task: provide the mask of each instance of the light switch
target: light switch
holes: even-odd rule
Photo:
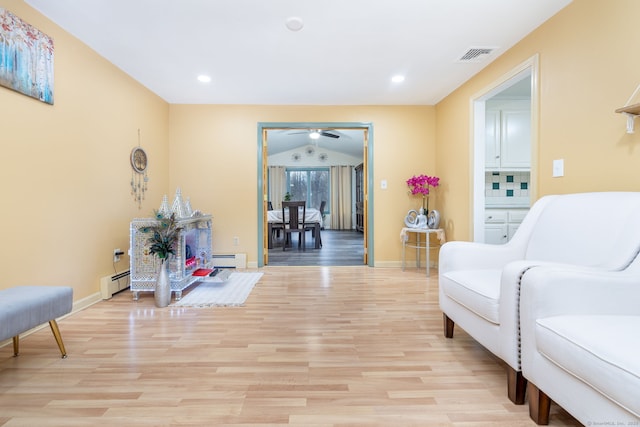
[[[380,187],[382,189],[387,189],[387,180],[381,180]]]
[[[564,176],[564,160],[562,159],[553,160],[552,176],[555,177],[560,177]]]

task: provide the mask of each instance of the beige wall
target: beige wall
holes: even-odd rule
[[[168,187],[168,104],[136,82],[65,32],[19,0],[0,0],[0,5],[52,37],[55,45],[55,105],[49,105],[0,86],[1,153],[0,160],[0,222],[2,226],[0,250],[2,277],[0,288],[29,284],[72,285],[76,302],[99,292],[99,278],[113,273],[112,253],[114,248],[128,249],[128,226],[132,217],[148,215]],[[134,204],[130,191],[131,170],[129,159],[131,149],[138,144],[138,128],[142,134],[142,145],[147,151],[150,159],[149,176],[149,192],[141,210]],[[124,256],[117,269],[128,269],[128,257]]]
[[[538,52],[540,63],[540,114],[537,177],[538,195],[591,191],[625,190],[640,191],[640,134],[625,134],[625,117],[613,111],[624,105],[640,81],[640,59],[634,41],[638,39],[637,20],[640,15],[640,2],[633,0],[575,0],[570,5],[437,105],[437,172],[442,178],[444,187],[441,193],[443,214],[447,219],[447,237],[459,240],[471,239],[470,216],[470,136],[469,132],[470,98]],[[552,178],[552,160],[565,159],[565,177]],[[606,220],[606,207],[593,207],[594,225]]]
[[[258,234],[257,216],[258,208],[258,150],[257,127],[260,122],[369,122],[374,125],[373,157],[374,187],[371,191],[374,198],[374,253],[376,265],[398,264],[401,252],[399,234],[407,210],[419,207],[419,201],[410,197],[407,192],[406,180],[414,174],[435,174],[435,108],[430,106],[355,107],[333,106],[242,106],[212,105],[171,105],[170,110],[170,184],[173,198],[176,187],[180,187],[184,196],[190,196],[192,208],[213,214],[213,237],[214,253],[246,253],[249,262],[257,262],[258,243],[263,240]],[[388,188],[381,191],[379,182],[383,179],[387,180]],[[233,245],[233,236],[239,237],[240,243],[237,247]],[[435,197],[431,206],[438,205]]]
[[[0,87],[0,116],[2,121],[0,171],[2,242],[0,249],[3,272],[0,288],[31,283],[73,285],[76,300],[96,294],[100,277],[112,273],[111,253],[115,246],[128,250],[128,225],[132,217],[148,216],[166,193],[171,199],[178,185],[196,208],[214,214],[214,252],[247,252],[249,262],[256,262],[259,237],[257,233],[257,122],[371,122],[374,127],[373,198],[376,265],[398,265],[401,251],[399,232],[406,211],[420,203],[407,195],[406,179],[417,173],[436,174],[442,179],[430,206],[441,209],[449,239],[468,239],[471,234],[470,221],[469,134],[470,98],[537,52],[540,56],[540,106],[538,195],[597,190],[639,190],[637,172],[640,161],[640,136],[625,134],[625,117],[612,111],[623,105],[640,81],[640,56],[633,53],[640,3],[635,0],[577,0],[436,106],[355,107],[315,106],[240,106],[170,105],[160,99],[19,0],[0,0],[0,5],[55,38],[55,105],[51,106]],[[137,129],[142,131],[142,145],[149,153],[149,193],[140,210],[131,198],[129,184],[131,177],[128,153],[137,145]],[[565,178],[551,178],[551,163],[554,158],[565,158]],[[606,215],[606,207],[593,207],[594,221]],[[116,269],[128,268],[126,255]],[[389,182],[386,190],[379,189],[382,178]],[[233,236],[240,237],[240,246],[233,247]]]

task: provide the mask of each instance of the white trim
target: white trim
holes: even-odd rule
[[[470,196],[470,204],[472,212],[470,216],[470,227],[473,237],[473,241],[484,242],[484,207],[485,203],[484,190],[484,177],[485,135],[484,131],[485,125],[485,101],[525,78],[531,77],[531,181],[529,187],[530,201],[535,201],[537,197],[537,170],[538,158],[537,151],[538,144],[539,110],[539,55],[535,54],[483,89],[470,97],[470,142],[471,146],[469,164],[471,168],[470,179],[470,186],[472,190]]]

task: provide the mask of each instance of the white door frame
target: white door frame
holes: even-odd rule
[[[266,154],[266,147],[268,143],[266,135],[268,130],[279,129],[308,129],[312,128],[327,129],[362,129],[364,133],[364,155],[363,162],[365,166],[364,186],[365,196],[365,216],[364,257],[363,264],[374,267],[374,240],[373,225],[374,221],[373,202],[373,141],[373,122],[259,122],[257,128],[258,157],[257,162],[258,189],[257,193],[258,219],[258,235],[264,237],[258,240],[258,267],[263,267],[265,263],[265,253],[268,255],[264,238],[266,231],[265,207],[267,199],[264,169],[267,163]]]
[[[529,189],[531,204],[536,200],[537,184],[537,164],[538,130],[539,116],[538,112],[539,98],[539,61],[538,54],[536,54],[507,73],[470,98],[471,121],[470,132],[471,149],[470,154],[471,179],[470,188],[472,188],[470,204],[473,214],[471,218],[471,228],[474,242],[484,242],[485,202],[485,102],[489,99],[520,81],[530,76],[531,80],[531,174]]]

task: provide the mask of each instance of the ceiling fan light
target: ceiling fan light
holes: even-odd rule
[[[310,138],[315,140],[320,138],[319,137],[321,136],[319,132],[317,131],[312,131],[309,135]]]

